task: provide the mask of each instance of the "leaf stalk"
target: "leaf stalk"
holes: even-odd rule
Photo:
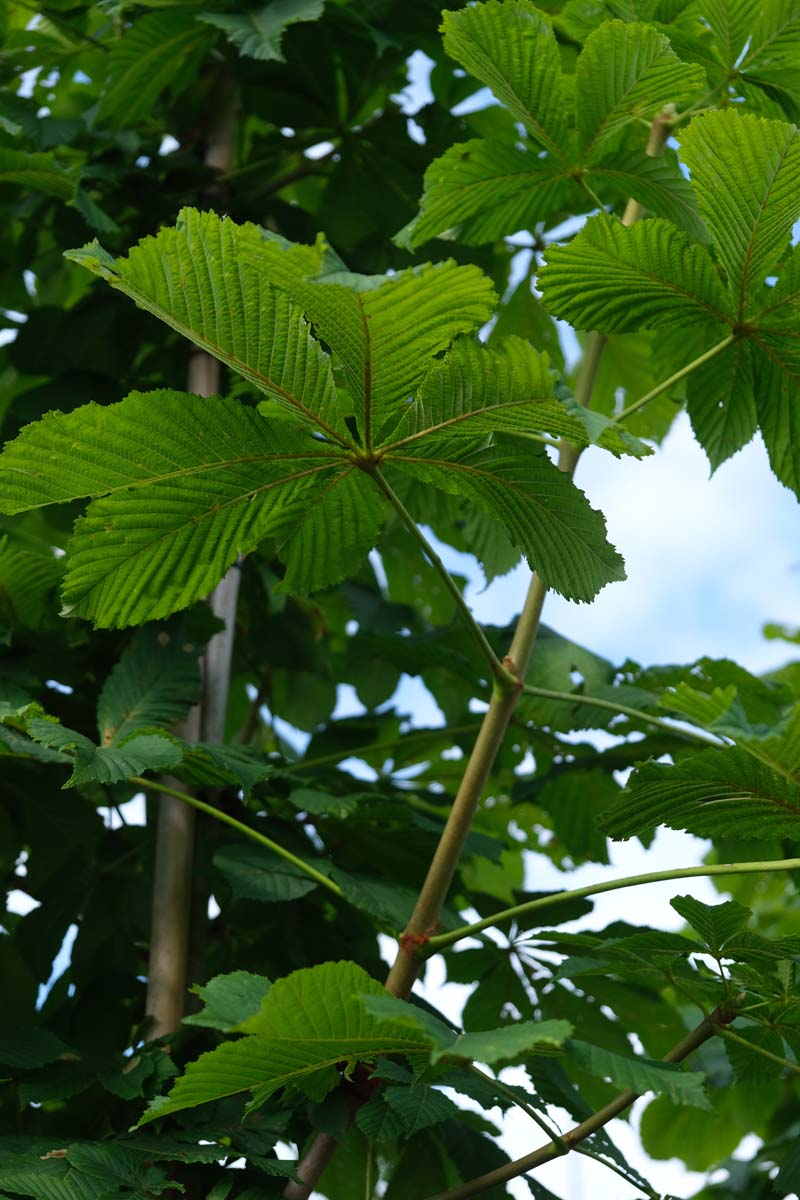
[[[559,892],[500,911],[485,919],[429,938],[419,952],[420,957],[426,958],[449,947],[456,942],[508,921],[513,920],[554,904],[646,884],[681,879],[796,870],[800,869],[800,857],[781,860],[756,861],[734,864],[703,865],[698,867],[677,868],[634,875]]]
[[[444,583],[481,653],[488,663],[496,685],[504,692],[516,694],[519,690],[519,679],[496,655],[480,625],[475,619],[460,590],[451,576],[440,557],[379,469],[375,467],[367,472],[398,515],[402,523],[417,542]]]
[[[133,777],[128,781],[136,786],[153,793],[166,795],[183,803],[235,829],[243,835],[265,847],[297,868],[340,898],[344,898],[344,894],[339,885],[299,857],[261,833],[230,815],[201,800],[192,794],[170,787],[159,781],[149,780],[143,777]]]

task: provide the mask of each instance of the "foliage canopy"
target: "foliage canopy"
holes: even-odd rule
[[[800,674],[795,663],[762,678],[725,659],[657,667],[613,663],[538,623],[546,589],[585,603],[624,576],[624,553],[571,475],[581,452],[648,461],[684,405],[713,471],[761,432],[775,476],[800,498],[800,257],[800,1],[777,0],[481,0],[444,13],[430,0],[274,0],[266,4],[57,0],[8,4],[0,15],[0,192],[4,338],[0,351],[0,638],[0,855],[10,897],[0,934],[0,1191],[12,1200],[142,1200],[171,1192],[211,1200],[306,1196],[312,1186],[331,1200],[500,1199],[513,1179],[549,1200],[535,1168],[571,1148],[598,1160],[639,1193],[659,1194],[617,1148],[604,1126],[644,1093],[643,1147],[714,1175],[697,1200],[794,1195],[800,1188],[798,1143],[800,780]],[[680,934],[620,921],[597,933],[581,927],[598,891],[645,882],[642,877],[549,894],[525,885],[543,856],[564,872],[608,860],[608,838],[650,841],[659,825],[710,838],[706,863],[658,876],[711,875],[730,897],[713,906],[676,893]],[[488,582],[525,559],[535,575],[516,630],[477,625],[437,546],[472,554]],[[153,951],[162,929],[184,928],[177,992],[185,1019],[163,1028],[146,990],[170,976]],[[410,988],[429,957],[440,952],[450,981],[471,987],[458,1028]],[[156,819],[170,800],[199,811],[191,879]],[[498,1115],[519,1106],[546,1145],[514,1163],[498,1145]],[[426,727],[404,710],[403,676],[419,678],[445,719]],[[410,119],[404,90],[428,58],[431,93]],[[174,904],[159,907],[162,864],[184,882]],[[397,939],[397,958],[385,986],[379,934]],[[557,320],[577,331],[584,357],[573,367]],[[341,716],[342,685],[355,689],[360,714]],[[747,1161],[731,1157],[748,1132],[760,1139]],[[199,363],[216,383],[192,387]],[[234,578],[233,609],[217,603]],[[501,1074],[522,1067],[525,1087]]]

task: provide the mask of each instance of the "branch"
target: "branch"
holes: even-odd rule
[[[225,812],[206,803],[190,793],[178,790],[159,781],[149,780],[143,777],[133,777],[128,781],[145,790],[165,795],[213,818],[228,825],[252,840],[257,842],[296,867],[319,884],[325,887],[340,898],[345,897],[342,889],[331,879],[281,845]]]
[[[455,1188],[436,1194],[427,1200],[467,1200],[497,1186],[519,1177],[552,1160],[563,1155],[564,1151],[558,1144],[553,1142],[522,1158],[513,1161]],[[728,1025],[736,1016],[734,1004],[726,1004],[719,1007],[665,1055],[662,1062],[677,1063],[685,1060],[724,1026]],[[561,1142],[572,1149],[625,1110],[640,1096],[637,1092],[626,1090],[601,1109],[565,1134]]]
[[[368,473],[398,515],[405,526],[419,545],[441,578],[454,601],[464,621],[488,664],[493,675],[500,685],[508,691],[518,691],[519,681],[497,657],[480,625],[475,619],[461,592],[436,551],[428,541],[407,509],[379,470],[375,469]]]
[[[790,859],[747,862],[736,864],[721,864],[672,869],[635,875],[551,894],[498,912],[485,919],[427,939],[425,945],[417,949],[418,957],[424,959],[467,937],[475,935],[486,929],[554,904],[651,883],[681,879],[796,870],[800,868],[800,857]]]
[[[385,984],[388,993],[402,998],[409,997],[423,960],[417,951],[435,931],[485,787],[512,717],[520,692],[519,683],[525,679],[539,625],[547,587],[538,575],[533,574],[507,657],[501,665],[513,680],[513,689],[494,670],[495,682],[492,696],[410,920],[400,940],[396,957]],[[588,340],[575,389],[576,400],[584,406],[589,405],[606,339],[593,332]],[[653,123],[647,152],[654,155],[661,153],[670,132],[664,117],[659,114]],[[558,468],[567,474],[573,473],[581,452],[576,446],[562,438],[559,447]],[[292,1200],[307,1200],[324,1169],[324,1162],[317,1175],[305,1172],[301,1178],[308,1181],[301,1190],[283,1193]],[[641,214],[641,209],[632,199],[626,208],[622,222],[632,224]],[[466,608],[463,598],[442,564],[442,577],[456,592],[459,609]],[[414,536],[419,540],[422,536],[410,515],[398,509],[399,515],[413,525]],[[470,612],[469,619],[485,638]],[[377,482],[383,478],[376,473],[372,476]],[[313,1156],[316,1141],[308,1153]],[[300,1166],[305,1171],[305,1155]]]

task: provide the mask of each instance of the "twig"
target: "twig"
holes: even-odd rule
[[[455,1188],[436,1194],[427,1200],[469,1200],[485,1191],[519,1177],[552,1160],[563,1155],[562,1147],[552,1142],[522,1158],[513,1161]],[[665,1055],[662,1061],[673,1063],[684,1061],[717,1032],[718,1027],[727,1026],[737,1013],[732,1003],[717,1009]],[[572,1149],[625,1110],[638,1098],[639,1093],[627,1089],[601,1109],[564,1135],[562,1142]]]
[[[724,740],[699,730],[678,727],[669,721],[641,710],[609,700],[580,693],[571,693],[542,688],[531,685],[527,685],[522,688],[524,694],[542,698],[601,708],[642,720],[664,729],[669,732],[719,747],[729,745]]]
[[[474,936],[484,930],[555,904],[646,884],[680,879],[710,877],[795,870],[800,869],[800,857],[781,860],[755,861],[736,864],[715,864],[645,873],[593,884],[549,895],[500,911],[485,919],[429,938],[423,946],[418,948],[417,953],[423,959],[443,950],[466,937]]]

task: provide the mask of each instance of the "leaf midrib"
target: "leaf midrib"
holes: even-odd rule
[[[759,203],[756,218],[752,225],[742,266],[742,271],[739,284],[738,320],[742,321],[747,296],[749,280],[748,278],[758,230],[777,178],[795,139],[796,133],[788,141],[781,153],[779,160],[772,173],[768,186],[764,192]]]
[[[154,539],[150,540],[125,559],[126,564],[133,563],[143,555],[150,555],[155,548],[168,539],[178,536],[187,528],[235,506],[250,501],[272,489],[305,477],[310,477],[330,467],[322,466],[266,483],[262,486],[238,495],[223,503],[193,516],[172,527]],[[85,588],[74,601],[70,596],[70,603],[74,606],[80,598],[84,598],[93,592],[101,583],[96,579],[89,588]],[[115,573],[119,568],[117,563],[111,568],[111,574]],[[91,514],[88,510],[83,520],[90,519]],[[104,575],[100,578],[105,581],[109,575]]]
[[[36,505],[26,505],[25,512],[57,503],[66,503],[85,497],[91,500],[182,478],[207,474],[241,465],[301,460],[299,461],[329,460],[331,464],[348,461],[341,455],[297,451],[273,454],[262,453],[203,463],[143,478],[127,480],[112,487],[104,486],[97,491],[74,493],[59,500],[47,499]],[[19,467],[11,466],[2,468],[8,473],[28,478],[34,473]],[[324,464],[318,469],[324,469]]]
[[[110,285],[130,296],[138,306],[145,309],[162,320],[193,343],[210,353],[214,357],[230,365],[241,374],[257,383],[264,392],[281,396],[290,406],[308,419],[311,424],[323,430],[338,444],[352,450],[353,444],[295,396],[271,381],[254,368],[180,320],[167,310],[127,283],[124,274],[109,274],[108,279]]]
[[[601,135],[602,131],[607,128],[610,116],[623,104],[626,98],[645,77],[648,72],[654,67],[665,54],[666,47],[662,46],[655,57],[649,62],[642,75],[638,76],[619,98],[605,116],[593,135],[591,140],[581,153],[582,162],[588,160]]]

